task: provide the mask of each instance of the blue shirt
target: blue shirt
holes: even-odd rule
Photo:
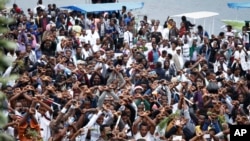
[[[132,18],[128,17],[124,19],[125,25],[129,25],[127,24],[132,20],[130,19]]]
[[[159,54],[157,50],[155,52],[153,49],[153,61],[154,63],[158,62]]]

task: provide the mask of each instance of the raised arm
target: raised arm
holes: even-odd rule
[[[107,91],[103,91],[101,94],[101,95],[98,100],[98,106],[100,109],[103,105],[105,98],[107,94]]]
[[[140,116],[139,116],[134,123],[132,127],[132,131],[134,135],[135,134],[138,132],[138,126],[142,119]]]

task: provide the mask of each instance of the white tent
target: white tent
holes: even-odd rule
[[[197,12],[185,13],[181,14],[172,16],[173,17],[179,17],[186,16],[187,18],[198,19],[211,17],[219,15],[219,13],[212,12],[206,11],[201,11]]]
[[[196,22],[196,19],[204,19],[204,28],[205,26],[205,19],[208,18],[213,17],[212,28],[212,32],[213,34],[214,26],[214,16],[220,15],[219,14],[219,13],[207,11],[197,11],[199,12],[184,13],[176,15],[170,16],[174,18],[175,17],[179,17],[186,16],[188,18],[193,19],[194,23]]]

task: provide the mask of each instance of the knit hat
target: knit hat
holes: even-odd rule
[[[137,89],[141,89],[143,91],[144,90],[142,86],[138,85],[139,86],[134,87],[134,91]]]

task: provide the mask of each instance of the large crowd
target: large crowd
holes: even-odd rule
[[[43,5],[42,1],[38,0],[37,6],[26,10],[26,12],[15,3],[9,13],[2,11],[0,15],[14,18],[14,23],[6,25],[10,31],[0,35],[2,39],[16,42],[16,48],[0,47],[2,52],[8,59],[10,65],[5,67],[1,74],[4,79],[13,74],[18,74],[18,79],[8,81],[1,89],[6,96],[4,103],[5,109],[5,114],[8,119],[8,124],[1,128],[1,132],[5,132],[18,141],[138,141],[230,141],[230,125],[250,125],[250,47],[249,40],[250,28],[247,23],[241,30],[236,32],[229,24],[217,35],[211,35],[200,25],[192,24],[185,16],[181,17],[181,22],[177,23],[173,18],[167,18],[163,24],[157,19],[149,19],[145,15],[142,20],[137,22],[132,12],[127,10],[125,5],[117,12],[88,13],[86,17],[81,12],[64,10],[59,8],[55,4]]]

